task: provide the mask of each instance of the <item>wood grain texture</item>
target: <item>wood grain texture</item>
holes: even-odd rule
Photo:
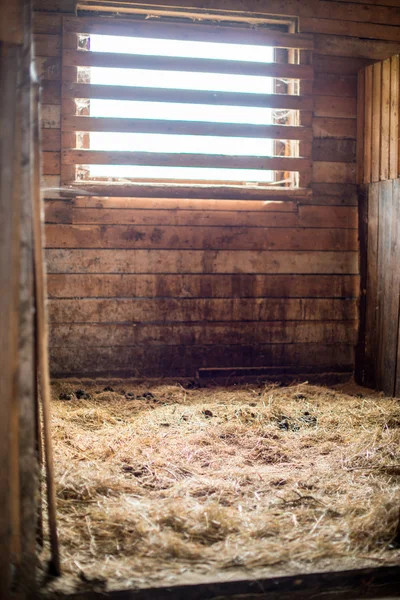
[[[169,274],[146,275],[126,274],[49,274],[48,279],[49,298],[82,298],[86,297],[99,298],[111,297],[120,298],[155,298],[159,297],[176,298],[264,298],[272,297],[285,298],[357,298],[359,288],[359,277],[354,275],[253,275],[245,273],[237,274],[197,274],[191,275]]]
[[[63,23],[65,33],[81,33],[128,36],[157,39],[167,39],[187,41],[200,41],[226,43],[260,45],[269,45],[284,48],[302,48],[311,50],[313,46],[313,36],[280,32],[264,27],[238,27],[216,23],[212,26],[201,23],[168,23],[157,20],[147,21],[130,20],[119,18],[117,22],[112,18],[108,19],[104,18],[100,19],[95,17],[73,18],[65,17]]]
[[[80,67],[89,66],[120,68],[133,68],[159,70],[168,70],[188,72],[232,74],[272,77],[280,77],[313,80],[313,70],[311,66],[295,64],[258,63],[254,62],[221,60],[217,59],[163,57],[116,53],[96,52],[89,52],[64,49],[63,54],[63,65],[68,66]]]
[[[371,142],[371,182],[379,182],[380,176],[381,125],[382,87],[382,63],[375,63],[373,67],[372,96],[372,119]]]
[[[356,319],[358,305],[354,299],[288,299],[284,302],[279,298],[234,298],[230,300],[216,298],[198,299],[182,298],[178,299],[97,299],[85,298],[78,304],[72,299],[49,300],[49,318],[51,323],[122,323],[126,325],[140,323],[203,322],[216,321],[220,322],[231,321],[323,321],[327,320],[352,321]]]
[[[198,249],[211,250],[279,250],[354,251],[358,250],[356,230],[322,228],[314,230],[311,235],[306,228],[275,228],[271,229],[238,227],[139,226],[135,225],[50,225],[46,225],[46,248],[72,248],[155,249],[159,248],[167,250],[180,249],[194,250]],[[318,224],[318,218],[308,217],[314,224]],[[346,211],[347,207],[331,207]],[[350,224],[345,219],[341,221],[346,225]],[[311,210],[315,207],[303,207]]]
[[[53,348],[60,347],[78,347],[85,344],[89,340],[92,345],[121,347],[125,348],[139,345],[148,346],[192,346],[256,344],[302,344],[307,343],[340,344],[347,344],[351,345],[355,343],[357,334],[356,321],[334,323],[330,322],[282,321],[263,323],[256,322],[197,323],[191,324],[186,323],[162,325],[158,324],[137,324],[133,327],[128,327],[124,324],[59,324],[52,328],[51,344]]]
[[[277,344],[253,346],[249,345],[178,346],[156,347],[127,347],[122,354],[119,347],[93,347],[51,348],[51,360],[53,367],[53,377],[64,377],[72,374],[97,377],[104,376],[108,377],[119,376],[123,377],[148,376],[195,376],[197,368],[217,366],[222,367],[278,367],[279,373],[301,371],[300,365],[307,365],[308,370],[337,371],[351,370],[354,359],[354,351],[351,345],[339,344]]]
[[[290,273],[315,274],[319,273],[332,274],[358,274],[358,252],[348,252],[250,251],[180,250],[138,250],[133,253],[129,250],[100,250],[48,249],[46,254],[49,273],[207,273]]]
[[[399,140],[399,101],[400,97],[399,92],[400,81],[399,74],[399,54],[391,58],[390,83],[390,105],[389,142],[389,175],[390,179],[395,179],[400,175],[399,164]]]

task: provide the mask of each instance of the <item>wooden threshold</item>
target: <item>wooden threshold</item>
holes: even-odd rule
[[[57,597],[61,600],[203,600],[223,600],[227,598],[235,598],[242,600],[301,600],[322,597],[326,600],[354,600],[360,598],[398,598],[398,591],[400,587],[400,566],[393,566],[307,574],[261,579],[252,579],[224,582],[212,582],[193,585],[180,585],[150,588],[138,590],[104,591],[86,591],[70,594],[57,593]]]

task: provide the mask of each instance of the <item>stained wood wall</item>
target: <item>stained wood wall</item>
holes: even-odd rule
[[[293,197],[280,204],[265,205],[262,201],[216,201],[211,197],[197,201],[170,199],[59,199],[55,194],[47,203],[47,234],[50,306],[52,325],[52,369],[54,375],[80,374],[85,375],[171,374],[192,376],[198,367],[261,366],[294,371],[352,371],[358,323],[359,262],[357,233],[356,148],[357,71],[368,64],[391,56],[400,49],[400,9],[395,1],[270,0],[268,13],[299,17],[299,32],[314,34],[314,120],[312,196]],[[35,38],[43,87],[44,180],[48,186],[60,185],[60,138],[61,14],[38,11],[35,22]],[[260,4],[255,1],[221,0],[209,4],[212,8],[260,12]],[[41,5],[44,9],[57,8],[56,0]],[[175,7],[191,3],[174,1]]]
[[[383,391],[389,395],[400,395],[400,354],[399,337],[400,285],[400,213],[399,144],[400,132],[398,115],[400,97],[399,54],[368,67],[359,73],[359,130],[360,140],[358,156],[358,166],[360,209],[362,228],[362,251],[364,258],[361,269],[363,294],[361,317],[361,346],[357,369],[357,376],[360,382]]]

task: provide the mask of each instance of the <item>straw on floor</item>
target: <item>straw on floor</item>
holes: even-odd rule
[[[249,385],[186,390],[181,384],[149,383],[115,385],[105,391],[98,385],[59,383],[53,385],[53,425],[62,565],[72,587],[84,584],[118,588],[173,583],[187,573],[207,577],[244,571],[250,576],[272,566],[286,573],[316,570],[325,560],[352,561],[359,567],[363,560],[381,565],[400,562],[400,402],[359,391],[350,394],[334,389],[306,385]]]

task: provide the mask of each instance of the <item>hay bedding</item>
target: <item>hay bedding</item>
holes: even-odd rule
[[[75,394],[79,386],[57,382],[53,387],[53,424],[60,535],[65,581],[73,587],[86,584],[114,588],[167,584],[204,579],[258,576],[348,566],[395,564],[400,562],[400,404],[396,400],[352,394],[304,384],[285,387],[261,385],[187,389],[178,384],[153,383],[123,384],[101,391],[104,386],[84,384],[84,390]]]

